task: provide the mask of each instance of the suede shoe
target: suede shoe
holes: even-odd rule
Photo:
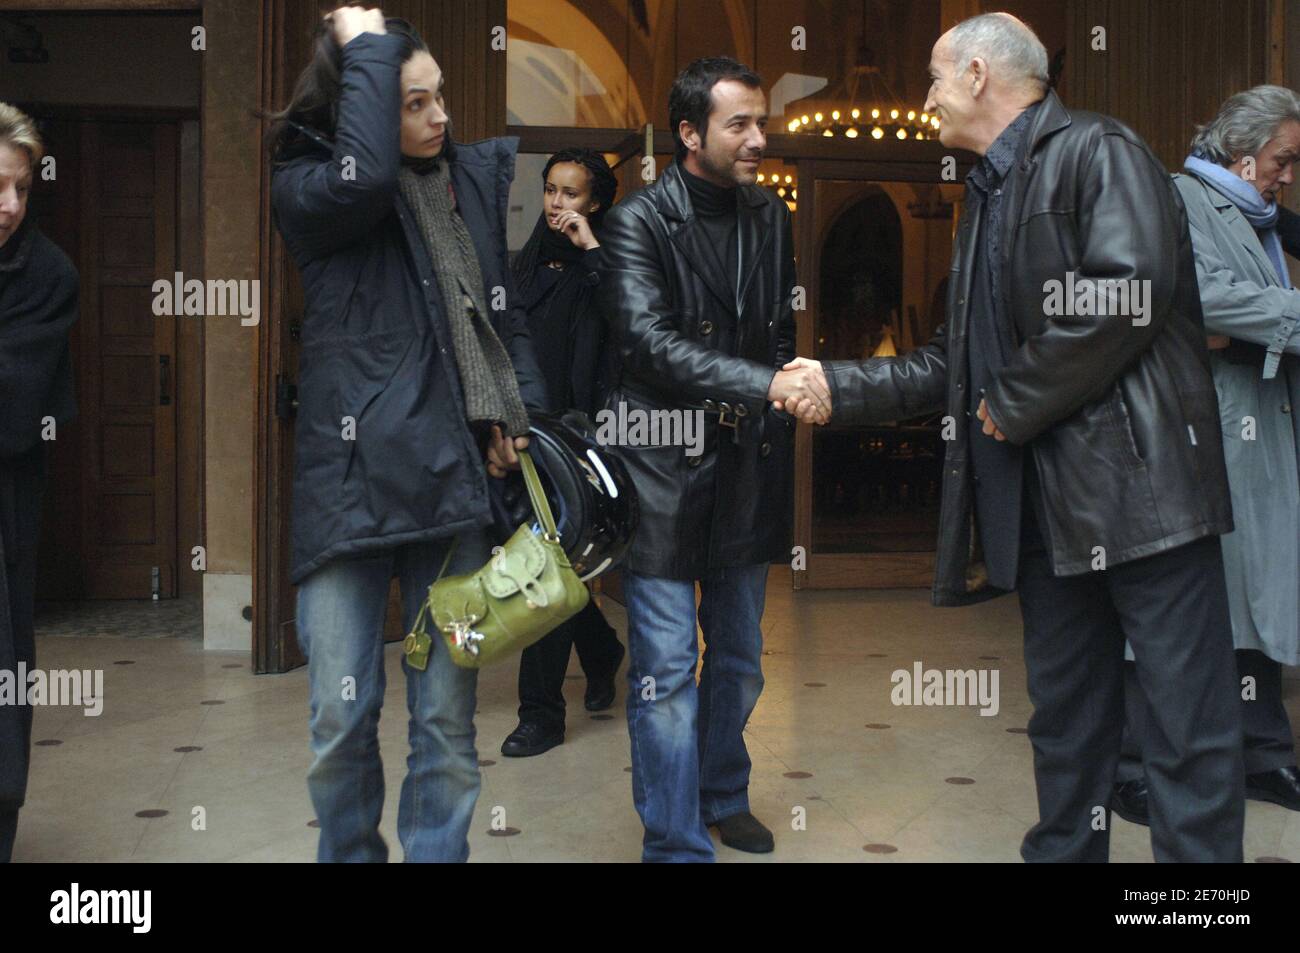
[[[716,826],[723,844],[734,849],[750,853],[768,853],[774,851],[774,839],[772,833],[749,812],[743,812],[716,821],[712,826]]]

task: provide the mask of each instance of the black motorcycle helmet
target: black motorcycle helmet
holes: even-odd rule
[[[597,442],[593,425],[582,412],[574,410],[561,415],[532,414],[528,448],[552,511],[563,548],[577,574],[586,581],[618,565],[630,545],[638,523],[639,509],[635,488],[621,461]],[[503,479],[490,479],[494,537],[497,544],[504,544],[524,522],[539,531],[521,472],[511,472]]]

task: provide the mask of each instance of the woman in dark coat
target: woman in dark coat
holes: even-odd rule
[[[598,281],[596,232],[617,191],[617,181],[602,154],[587,149],[568,149],[552,155],[543,170],[543,210],[527,243],[516,256],[513,270],[552,409],[578,409],[592,418],[602,408],[611,370],[606,366],[605,323],[594,297]],[[585,708],[597,712],[614,704],[615,676],[625,650],[593,601],[577,615],[522,653],[519,677],[519,724],[500,748],[504,756],[523,757],[541,754],[564,741],[565,707],[562,688],[571,650],[575,646],[587,680]]]
[[[310,665],[312,766],[307,781],[320,825],[319,860],[384,861],[388,850],[378,830],[385,792],[377,728],[385,690],[383,627],[391,577],[399,577],[407,630],[446,557],[450,575],[478,569],[490,558],[488,475],[503,476],[528,438],[528,409],[546,410],[545,390],[531,352],[524,311],[516,305],[505,245],[507,200],[517,139],[454,144],[443,99],[441,70],[410,25],[358,7],[340,7],[321,26],[315,56],[270,135],[276,160],[271,187],[275,219],[305,287],[292,509],[292,580],[298,587],[297,635]],[[480,785],[474,741],[476,670],[456,667],[437,638],[425,672],[404,663],[411,749],[399,804],[397,829],[407,861],[465,860],[468,855],[467,833]]]
[[[18,673],[34,671],[34,603],[37,548],[47,440],[57,439],[60,426],[76,416],[67,336],[78,315],[78,276],[68,257],[25,217],[34,171],[44,151],[33,120],[13,107],[0,102],[0,409],[0,595],[0,673],[10,684],[0,687],[0,863],[11,860],[19,810],[25,799],[29,764],[32,709],[26,702],[27,683]]]

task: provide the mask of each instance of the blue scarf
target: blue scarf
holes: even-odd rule
[[[1219,164],[1208,161],[1200,154],[1192,154],[1185,159],[1185,170],[1232,202],[1254,228],[1263,248],[1274,265],[1282,287],[1290,290],[1292,286],[1285,262],[1281,242],[1276,230],[1279,211],[1276,202],[1265,202],[1261,193],[1252,185]]]

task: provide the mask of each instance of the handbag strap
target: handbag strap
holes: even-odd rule
[[[533,509],[546,537],[552,541],[559,542],[559,536],[551,509],[542,487],[535,465],[527,451],[521,449],[518,453],[525,482]],[[440,580],[446,572],[456,548],[459,537],[453,537],[441,567],[435,581]]]
[[[559,542],[559,536],[552,512],[544,492],[534,463],[526,450],[519,450],[518,455],[534,513],[538,519],[546,538],[553,542]]]

